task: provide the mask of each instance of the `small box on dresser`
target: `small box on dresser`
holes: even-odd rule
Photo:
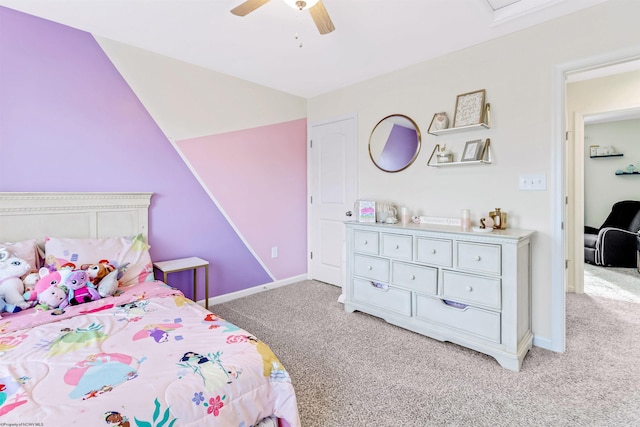
[[[531,329],[531,237],[534,231],[511,229],[480,233],[462,230],[455,226],[426,224],[366,224],[347,221],[347,281],[345,287],[345,311],[350,312],[358,310],[381,318],[396,325],[442,341],[449,341],[492,356],[505,368],[516,371],[520,370],[524,357],[532,345],[533,335]]]

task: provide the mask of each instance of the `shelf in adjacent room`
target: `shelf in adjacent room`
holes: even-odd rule
[[[624,155],[623,153],[613,153],[615,154],[600,155],[590,156],[590,158],[595,158],[612,157],[620,157]]]

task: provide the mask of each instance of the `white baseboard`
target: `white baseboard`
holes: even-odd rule
[[[295,283],[302,281],[307,280],[307,275],[305,274],[265,284],[218,296],[209,298],[209,306],[226,302],[247,296],[258,293]],[[197,302],[204,307],[204,300],[201,300]]]
[[[547,338],[541,337],[534,335],[533,344],[534,346],[542,348],[553,351],[557,351],[558,350],[554,350],[551,340]]]

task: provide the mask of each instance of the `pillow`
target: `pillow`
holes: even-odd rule
[[[155,281],[153,267],[149,251],[150,246],[145,242],[142,234],[135,236],[121,239],[123,246],[118,258],[119,265],[123,265],[129,263],[120,282],[121,287],[127,286],[146,281]]]
[[[115,262],[122,247],[121,238],[87,239],[45,237],[45,255],[44,266],[52,270],[58,270],[66,264],[72,263],[78,269],[84,264],[94,264],[104,259]]]
[[[30,266],[32,271],[37,271],[41,264],[37,243],[35,239],[30,239],[17,242],[6,242],[4,243],[0,242],[0,248],[6,248],[11,255],[14,255],[26,261]]]
[[[116,268],[126,265],[123,275],[120,280],[120,286],[128,286],[143,281],[154,281],[152,262],[148,251],[149,247],[145,242],[141,234],[133,237],[93,238],[80,239],[76,238],[66,238],[46,237],[45,242],[45,258],[44,265],[51,269],[58,269],[66,264],[71,263],[77,268],[87,265],[96,264],[105,259]]]

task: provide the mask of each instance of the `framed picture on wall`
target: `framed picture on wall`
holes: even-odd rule
[[[485,98],[485,90],[483,89],[478,91],[462,94],[457,96],[453,126],[454,127],[460,127],[482,123],[483,117]]]
[[[482,140],[475,140],[471,141],[467,141],[465,145],[463,153],[461,159],[462,162],[469,161],[474,161],[479,160],[482,152],[483,144]]]

